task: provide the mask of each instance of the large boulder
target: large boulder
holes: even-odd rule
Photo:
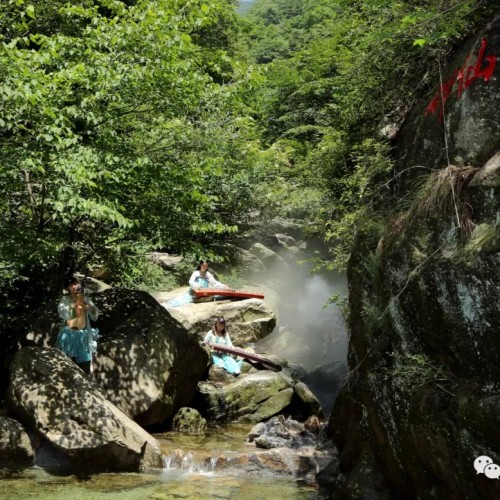
[[[275,372],[263,370],[241,375],[231,383],[216,383],[204,382],[199,384],[196,404],[201,413],[209,420],[223,422],[232,421],[257,423],[266,420],[274,415],[285,414],[304,420],[311,415],[322,415],[322,410],[318,401],[306,386],[302,383],[296,384],[290,376],[283,372]]]
[[[498,106],[500,85],[498,57],[500,50],[500,17],[496,17],[484,31],[470,40],[459,49],[444,69],[442,86],[438,82],[431,93],[422,102],[415,106],[407,118],[397,142],[398,156],[402,159],[400,166],[402,177],[413,180],[416,175],[425,172],[422,167],[439,168],[449,162],[455,165],[481,165],[498,151],[498,137],[500,133],[500,106]],[[446,130],[448,151],[444,146],[443,139]]]
[[[260,243],[255,243],[250,247],[249,251],[260,259],[264,264],[267,270],[280,271],[286,270],[288,266],[287,262],[279,255],[277,253]]]
[[[226,318],[227,329],[233,343],[238,346],[244,346],[264,338],[272,332],[276,324],[276,318],[273,310],[268,307],[265,302],[259,299],[247,299],[239,301],[227,301],[227,300],[195,304],[193,303],[178,307],[169,307],[167,298],[172,298],[171,294],[165,296],[155,295],[161,304],[165,305],[171,316],[177,320],[187,331],[191,335],[196,336],[201,340],[212,327],[217,317],[222,316]]]
[[[146,467],[162,467],[162,455],[157,441],[109,401],[97,385],[87,379],[84,373],[65,355],[56,348],[44,349],[28,347],[22,349],[17,353],[11,366],[10,384],[7,394],[7,401],[10,407],[23,422],[61,451],[80,470],[99,470],[138,471]]]
[[[94,363],[94,375],[110,401],[143,426],[161,422],[172,417],[179,408],[187,405],[195,392],[197,383],[207,370],[209,360],[205,350],[200,347],[196,336],[191,335],[150,295],[146,292],[114,288],[91,296],[100,311],[98,321],[93,324],[99,328],[101,336],[98,342],[98,351]],[[54,346],[61,323],[57,315],[57,302],[46,306],[32,329],[22,343],[46,347]]]
[[[345,483],[341,490],[368,497],[377,476],[399,498],[497,498],[498,483],[474,469],[474,459],[486,455],[496,464],[500,464],[500,337],[498,333],[500,292],[500,249],[498,161],[500,146],[500,66],[495,64],[500,48],[500,16],[463,49],[445,72],[445,84],[449,84],[444,116],[439,117],[440,101],[416,122],[409,122],[400,145],[406,156],[399,168],[411,170],[417,160],[427,166],[444,168],[431,174],[408,211],[389,223],[376,248],[359,238],[348,266],[351,337],[348,357],[350,372],[334,406],[329,431],[339,448]],[[442,126],[449,134],[451,166],[444,158]],[[406,200],[410,192],[403,181],[400,194]],[[485,71],[496,68],[489,78],[484,78]],[[361,477],[371,479],[360,484]]]
[[[15,466],[27,466],[32,464],[34,459],[34,452],[28,434],[20,423],[12,418],[0,415],[0,465]]]
[[[189,404],[196,390],[197,383],[207,370],[209,361],[207,353],[199,344],[197,337],[191,334],[148,294],[144,292],[120,290],[113,290],[100,297],[98,303],[102,312],[96,325],[102,333],[95,363],[95,377],[109,400],[143,426],[160,422],[173,417],[178,409]]]

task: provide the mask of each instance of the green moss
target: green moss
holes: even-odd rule
[[[464,248],[464,252],[473,254],[482,253],[492,253],[500,250],[500,227],[495,224],[484,223],[476,226],[471,238]]]

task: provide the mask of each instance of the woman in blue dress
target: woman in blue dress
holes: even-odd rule
[[[97,340],[99,336],[99,330],[91,327],[90,320],[97,321],[98,313],[98,309],[88,296],[84,296],[77,279],[73,277],[70,277],[65,280],[64,287],[68,293],[62,297],[58,305],[58,311],[59,315],[64,322],[61,328],[57,339],[56,346],[68,355],[87,374],[91,374],[91,366],[92,356],[97,350]]]
[[[212,328],[205,336],[204,343],[217,344],[227,347],[233,347],[232,342],[226,330],[226,323],[224,317],[219,317]],[[240,367],[241,361],[236,361],[230,354],[218,352],[212,350],[211,354],[213,363],[230,373],[237,376],[242,372]]]
[[[182,295],[174,298],[167,302],[167,306],[172,307],[177,307],[196,302],[206,302],[215,300],[217,297],[211,297],[196,299],[193,292],[200,289],[207,288],[212,288],[227,289],[229,287],[215,279],[213,275],[208,271],[209,265],[208,261],[204,260],[200,260],[196,270],[192,274],[189,280],[189,284],[190,288],[189,291]]]

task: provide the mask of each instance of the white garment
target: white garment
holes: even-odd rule
[[[63,295],[58,305],[58,313],[61,319],[65,321],[71,319],[77,316],[74,310],[74,304],[69,295]],[[85,304],[92,306],[86,313],[87,317],[87,325],[90,325],[89,320],[96,321],[99,313],[98,309],[89,297],[85,295],[84,300]]]
[[[205,279],[209,287],[214,288],[225,288],[226,286],[220,282],[216,280],[210,272],[206,271],[204,276],[202,276],[199,270],[195,270],[192,274],[189,280],[189,284],[191,288],[199,287],[203,288],[203,284],[197,282]]]
[[[226,335],[221,336],[214,334],[213,330],[211,330],[205,335],[204,342],[206,343],[210,342],[211,343],[222,345],[229,347],[233,347],[233,346],[232,342],[228,333],[226,333]]]

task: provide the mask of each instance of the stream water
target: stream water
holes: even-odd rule
[[[256,449],[245,440],[251,425],[229,425],[215,428],[201,435],[191,436],[172,432],[154,435],[160,442],[165,457],[163,469],[139,473],[66,474],[50,473],[38,467],[15,471],[0,469],[0,499],[7,500],[31,499],[54,500],[118,499],[122,500],[157,499],[226,499],[251,500],[286,499],[290,500],[326,498],[315,487],[297,483],[292,477],[281,478],[251,474],[220,466],[221,458],[248,453]]]

